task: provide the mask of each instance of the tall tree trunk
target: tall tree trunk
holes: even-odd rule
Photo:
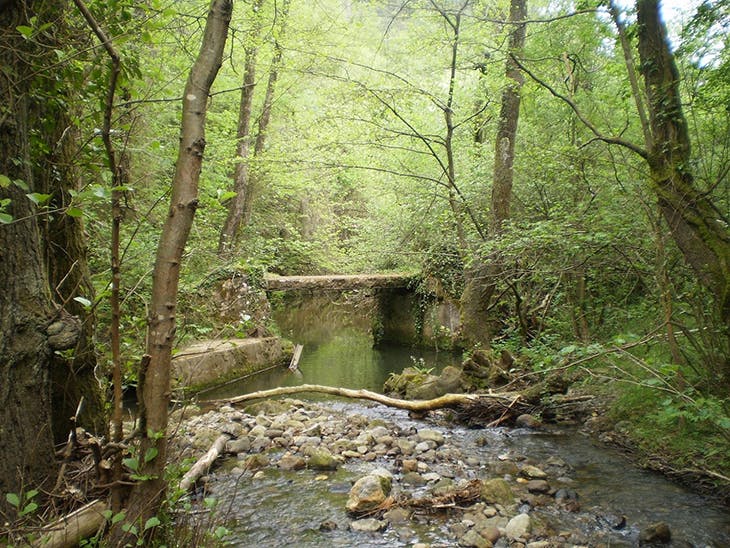
[[[524,81],[521,71],[514,60],[514,56],[520,57],[524,49],[526,30],[525,20],[527,13],[526,0],[511,0],[509,22],[513,26],[509,38],[509,53],[506,63],[506,77],[508,82],[503,91],[495,145],[494,165],[492,195],[492,224],[494,233],[499,233],[504,222],[509,219],[512,190],[513,176],[514,151],[519,115],[521,89]]]
[[[730,338],[730,235],[727,216],[718,210],[706,194],[697,189],[691,169],[691,150],[687,123],[683,113],[679,90],[679,74],[666,37],[666,30],[660,16],[658,0],[637,0],[638,48],[648,101],[648,109],[652,140],[648,147],[647,161],[649,165],[652,188],[657,196],[660,209],[681,252],[703,286],[710,290],[714,297],[719,315],[726,331],[726,336]],[[722,366],[724,380],[730,380],[730,356]]]
[[[58,335],[63,335],[64,322],[52,323],[55,318],[41,244],[36,209],[26,196],[26,191],[10,181],[18,180],[32,192],[37,191],[31,167],[35,161],[30,141],[30,126],[32,121],[42,120],[52,123],[44,118],[44,102],[32,94],[45,69],[58,59],[51,48],[47,50],[31,39],[25,39],[17,29],[20,25],[30,27],[48,22],[54,25],[63,12],[63,2],[5,2],[0,8],[0,65],[5,69],[0,80],[0,95],[5,99],[0,114],[0,201],[7,200],[5,212],[13,216],[13,223],[0,225],[0,278],[3,282],[3,289],[0,293],[0,495],[40,485],[55,468],[51,423],[50,367],[53,350],[75,343],[72,338],[62,345],[56,337],[49,337],[48,329],[62,328]],[[11,516],[6,499],[3,495],[0,499],[0,510]]]
[[[492,235],[498,235],[502,230],[504,222],[509,220],[513,177],[514,150],[519,114],[521,88],[523,84],[523,78],[514,58],[521,55],[524,48],[526,32],[526,0],[511,0],[509,22],[511,26],[505,72],[508,82],[502,94],[502,102],[495,144],[493,181],[491,201],[492,209]],[[488,257],[488,264],[479,259],[465,272],[465,288],[461,300],[462,305],[463,333],[467,340],[487,345],[491,342],[500,321],[497,314],[504,312],[501,307],[495,307],[496,284],[504,274],[504,265],[500,256]],[[519,298],[515,287],[515,296]]]
[[[221,231],[218,248],[218,256],[227,257],[232,251],[243,219],[249,175],[249,161],[251,137],[250,133],[253,101],[256,81],[256,69],[259,37],[261,29],[261,8],[264,0],[253,0],[251,7],[252,13],[251,24],[245,49],[245,61],[243,81],[241,93],[237,131],[237,160],[233,179],[235,196],[229,201],[227,216]]]
[[[257,136],[254,148],[254,156],[259,159],[264,151],[275,91],[283,54],[281,43],[285,35],[289,9],[290,0],[283,0],[281,10],[278,14],[279,24],[279,30],[274,45],[274,50],[261,114],[259,119]],[[260,169],[250,171],[247,185],[244,193],[243,214],[241,222],[244,226],[250,224],[253,210],[253,203],[259,191],[260,181],[262,175]]]
[[[144,525],[149,517],[157,513],[164,499],[166,484],[164,477],[167,446],[166,434],[170,399],[170,375],[172,346],[175,338],[178,283],[182,256],[198,202],[198,185],[205,145],[205,121],[210,88],[220,67],[233,5],[232,0],[213,0],[208,15],[201,49],[188,78],[183,95],[181,137],[169,212],[159,241],[153,276],[152,296],[148,319],[147,350],[140,366],[139,407],[140,445],[137,453],[139,464],[138,474],[151,478],[135,484],[130,496],[126,521]],[[125,540],[120,527],[115,534],[114,542]]]

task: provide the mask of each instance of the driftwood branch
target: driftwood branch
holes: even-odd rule
[[[105,521],[104,512],[109,508],[105,500],[96,500],[61,518],[43,527],[40,539],[32,545],[45,548],[69,548],[78,545],[84,539],[96,534]]]
[[[187,473],[183,477],[179,485],[180,489],[184,491],[188,491],[199,477],[203,475],[210,467],[224,450],[226,444],[232,437],[230,434],[224,433],[218,437],[205,455],[199,459]]]
[[[521,395],[517,392],[470,394],[448,394],[429,400],[405,400],[391,397],[362,389],[352,389],[319,385],[304,384],[299,386],[283,387],[267,390],[259,391],[225,400],[217,400],[217,403],[238,404],[255,400],[280,396],[312,392],[357,399],[363,399],[373,401],[388,406],[415,412],[423,412],[446,408],[466,407],[490,402],[504,408],[514,408],[517,400],[521,400]]]

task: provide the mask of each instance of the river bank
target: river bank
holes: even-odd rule
[[[287,400],[263,402],[244,411],[227,406],[179,421],[174,444],[179,459],[202,454],[222,430],[234,436],[226,448],[232,456],[201,482],[205,493],[220,499],[220,517],[232,532],[228,540],[236,546],[258,544],[314,546],[330,545],[389,546],[491,546],[629,546],[665,539],[668,530],[674,546],[723,546],[730,542],[730,520],[689,492],[673,493],[674,502],[664,492],[675,488],[663,480],[644,487],[645,477],[625,463],[620,475],[628,485],[620,486],[601,454],[574,448],[572,438],[591,446],[574,431],[557,428],[541,430],[496,428],[480,430],[463,428],[448,421],[445,413],[432,413],[427,421],[410,419],[405,412],[350,403]],[[356,491],[357,484],[374,475],[386,479],[390,489]],[[631,500],[631,493],[621,493],[627,487],[635,488],[638,504],[614,500],[620,496]],[[600,467],[603,478],[593,478],[586,469]],[[608,491],[608,497],[597,497],[595,491]],[[657,493],[663,502],[651,498]]]

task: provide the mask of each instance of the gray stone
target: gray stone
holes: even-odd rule
[[[479,548],[490,548],[492,545],[492,543],[480,535],[479,533],[472,529],[469,529],[464,535],[459,538],[458,542],[459,546]]]
[[[547,474],[539,468],[531,465],[524,465],[520,470],[520,476],[530,479],[543,479],[547,478]]]
[[[509,505],[514,503],[514,495],[510,487],[505,480],[495,478],[483,482],[481,493],[481,500],[489,504],[497,503],[503,505]]]
[[[527,489],[530,493],[537,493],[544,494],[550,492],[550,486],[546,480],[538,479],[528,481],[526,485]]]
[[[420,441],[430,441],[435,442],[436,445],[442,445],[444,442],[444,435],[440,432],[436,430],[430,429],[422,429],[417,432],[417,436]]]
[[[420,473],[414,472],[408,472],[404,474],[402,479],[403,483],[416,486],[421,485],[425,485],[426,481]]]
[[[226,451],[235,454],[248,452],[251,447],[251,441],[246,435],[238,439],[231,440],[226,443]]]
[[[350,526],[353,531],[364,532],[378,532],[384,529],[388,525],[383,521],[372,518],[365,518],[367,519],[362,519],[351,522]]]
[[[529,533],[531,529],[531,524],[530,515],[522,513],[510,519],[505,528],[505,535],[511,539],[516,539],[525,538]]]
[[[388,523],[395,524],[402,524],[407,523],[410,519],[411,515],[410,511],[404,508],[399,507],[395,507],[384,513],[383,517]]]
[[[542,423],[537,419],[533,416],[529,414],[523,414],[518,416],[515,420],[515,426],[521,428],[537,429],[542,427]]]

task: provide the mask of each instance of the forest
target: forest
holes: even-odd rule
[[[730,62],[729,0],[699,0],[674,8],[657,0],[180,0],[0,0],[0,280],[0,523],[0,543],[79,506],[64,503],[57,480],[78,425],[102,440],[104,472],[94,493],[110,499],[108,545],[164,541],[167,467],[171,358],[178,347],[201,338],[246,336],[255,326],[251,316],[222,324],[200,302],[215,283],[239,274],[254,282],[268,275],[408,273],[418,280],[416,290],[457,304],[461,320],[458,330],[444,334],[452,350],[508,352],[536,379],[564,372],[582,391],[602,397],[608,421],[619,423],[636,459],[720,495],[730,484]],[[123,424],[122,397],[136,386],[140,419],[132,432]]]

